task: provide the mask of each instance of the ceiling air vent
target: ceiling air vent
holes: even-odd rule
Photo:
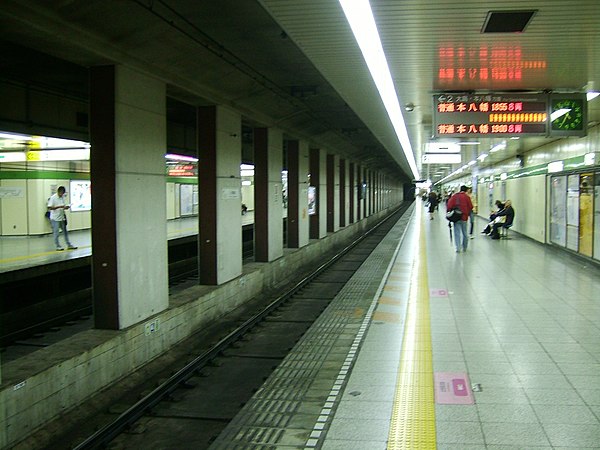
[[[514,33],[523,32],[526,27],[537,10],[519,11],[489,11],[482,29],[482,33]]]

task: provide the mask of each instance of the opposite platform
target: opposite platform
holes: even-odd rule
[[[0,273],[24,269],[29,267],[45,265],[52,263],[91,256],[92,252],[91,239],[91,229],[85,230],[69,231],[69,236],[74,245],[78,246],[77,250],[56,251],[52,234],[48,234],[36,236],[0,236]],[[170,240],[198,234],[198,217],[184,217],[167,221],[167,238]],[[254,212],[250,211],[242,217],[242,226],[253,224]],[[61,236],[60,241],[64,242]]]

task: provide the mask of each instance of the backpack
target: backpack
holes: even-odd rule
[[[458,207],[454,207],[454,208],[446,212],[446,219],[453,223],[457,222],[457,221],[461,220],[462,216],[462,212]]]

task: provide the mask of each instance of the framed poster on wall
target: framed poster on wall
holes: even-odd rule
[[[566,176],[553,176],[551,180],[550,192],[551,196],[550,215],[550,241],[555,244],[565,247],[566,243]]]
[[[180,216],[188,216],[193,215],[193,200],[194,198],[193,185],[189,184],[180,184]]]
[[[572,175],[568,175],[567,182],[567,238],[566,247],[571,250],[578,251],[579,245],[579,182],[580,184],[579,174],[574,174]]]
[[[316,187],[314,186],[309,186],[308,189],[308,214],[311,215],[315,215],[317,212],[316,207],[317,209],[317,196]]]
[[[91,210],[91,181],[87,180],[71,180],[69,188],[69,199],[70,209],[72,212],[89,211]]]
[[[594,174],[594,233],[593,254],[593,258],[600,261],[600,170]]]

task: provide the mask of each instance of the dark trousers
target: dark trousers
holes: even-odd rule
[[[470,229],[469,234],[472,235],[473,235],[474,225],[474,214],[472,210],[469,215],[470,221]]]
[[[499,237],[499,228],[503,227],[504,225],[504,223],[494,223],[492,227],[491,237]]]

